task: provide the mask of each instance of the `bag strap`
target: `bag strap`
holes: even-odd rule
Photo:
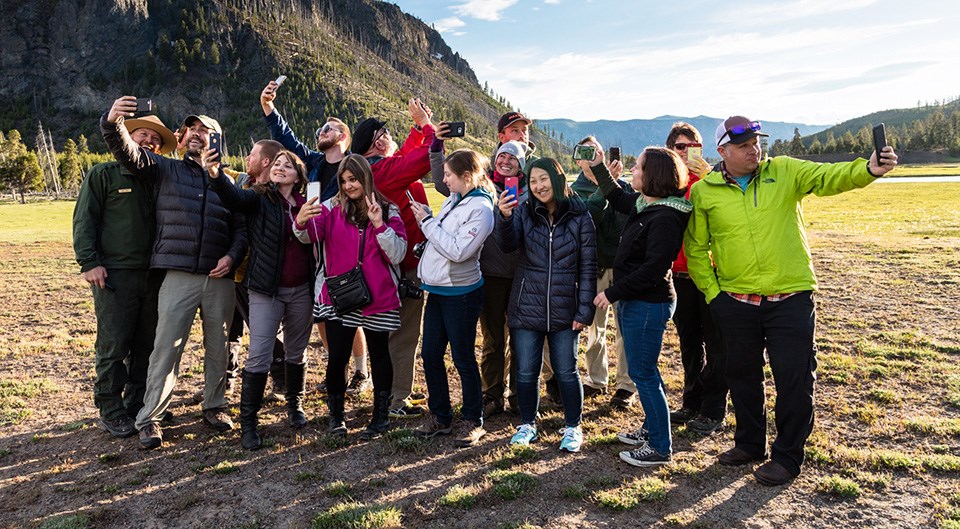
[[[361,234],[360,244],[358,250],[358,266],[362,266],[363,252],[365,240],[366,229],[359,229]],[[326,267],[326,259],[323,259],[324,276],[329,277]]]

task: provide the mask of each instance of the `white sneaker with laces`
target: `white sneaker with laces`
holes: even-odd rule
[[[583,440],[583,434],[581,429],[578,425],[577,427],[567,427],[560,431],[563,436],[560,445],[560,450],[564,450],[573,453],[580,451]]]
[[[513,445],[520,445],[527,446],[537,438],[537,429],[535,425],[531,424],[521,424],[517,429],[517,431],[511,439],[510,444]]]
[[[662,455],[650,446],[648,442],[644,442],[640,447],[634,450],[620,452],[619,457],[624,461],[631,465],[641,467],[661,465],[671,462],[671,454]]]
[[[617,433],[618,440],[626,444],[635,446],[643,444],[647,442],[649,436],[648,431],[642,427],[634,431],[622,432]]]

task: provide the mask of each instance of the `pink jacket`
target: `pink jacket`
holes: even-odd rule
[[[368,224],[364,245],[362,271],[373,298],[372,302],[361,311],[365,316],[398,309],[400,305],[397,289],[398,272],[396,267],[403,259],[407,249],[406,233],[403,222],[396,207],[392,204],[385,216],[385,221],[378,229]],[[303,242],[322,242],[326,277],[336,276],[347,272],[357,265],[358,248],[361,240],[361,230],[346,219],[339,206],[333,206],[332,198],[323,203],[321,213],[309,221],[302,231],[298,225],[294,226],[297,237]],[[326,284],[320,290],[319,302],[324,305],[331,305]]]

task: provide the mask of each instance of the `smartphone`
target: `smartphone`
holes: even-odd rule
[[[887,143],[885,135],[885,127],[884,123],[880,123],[873,128],[873,138],[878,164],[883,165],[884,161],[880,156],[882,149],[887,146]]]
[[[593,160],[596,155],[596,149],[594,146],[584,145],[575,146],[573,158],[575,160]]]
[[[308,202],[314,198],[317,198],[318,203],[321,193],[321,186],[320,182],[316,181],[317,182],[307,182],[307,195],[306,197]]]
[[[517,199],[519,195],[518,188],[519,181],[518,177],[506,177],[504,180],[505,186],[505,190],[516,199]]]
[[[702,144],[698,143],[691,143],[687,145],[686,154],[686,160],[690,161],[696,158],[702,158]]]
[[[621,159],[621,149],[618,147],[610,147],[609,152],[609,161],[615,161]]]
[[[281,86],[287,78],[285,75],[280,75],[274,82],[276,83],[278,88],[279,88],[280,84]]]
[[[464,137],[465,133],[465,122],[448,122],[448,131],[446,135],[448,137]]]
[[[153,108],[152,99],[150,98],[136,98],[136,112],[141,113],[152,112]]]
[[[220,160],[222,157],[222,138],[220,133],[216,132],[209,132],[209,149],[213,149],[217,152],[213,160]]]
[[[411,203],[416,202],[412,194],[409,190],[405,190],[405,193],[407,197]]]

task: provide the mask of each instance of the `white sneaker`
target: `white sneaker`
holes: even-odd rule
[[[528,445],[537,438],[537,429],[535,425],[531,424],[522,424],[517,429],[517,431],[511,439],[510,444],[513,445],[517,445],[530,446]]]
[[[583,434],[581,429],[578,425],[577,427],[567,427],[561,430],[563,437],[560,444],[560,450],[564,450],[572,453],[580,451],[583,440]]]
[[[634,431],[623,432],[617,433],[618,440],[626,444],[635,446],[643,444],[647,442],[649,436],[648,431],[642,427]]]

